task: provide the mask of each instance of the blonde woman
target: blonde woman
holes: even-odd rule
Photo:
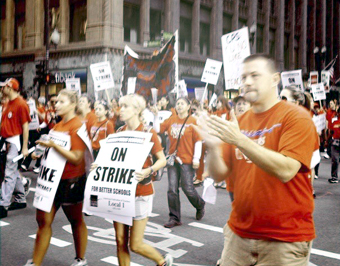
[[[56,112],[63,119],[53,127],[53,131],[60,132],[70,135],[71,145],[71,150],[69,151],[50,140],[48,142],[36,141],[41,145],[48,148],[52,148],[67,160],[54,200],[51,211],[48,213],[38,209],[36,211],[36,218],[38,225],[38,229],[33,254],[33,258],[27,262],[25,266],[33,265],[37,266],[41,265],[50,243],[52,232],[52,224],[57,211],[61,207],[71,224],[75,247],[76,255],[74,263],[70,266],[84,266],[88,265],[85,255],[87,244],[87,229],[82,212],[85,184],[86,183],[84,153],[86,147],[83,141],[77,134],[78,129],[82,126],[82,122],[75,112],[78,101],[78,97],[76,93],[68,90],[61,90],[58,96],[56,106]],[[39,158],[33,152],[32,159]]]
[[[131,227],[114,221],[114,226],[116,235],[117,249],[117,254],[119,262],[119,265],[130,265],[130,257],[129,246],[132,251],[145,257],[157,263],[157,265],[168,266],[172,265],[173,258],[169,255],[164,258],[156,249],[144,242],[144,232],[148,220],[148,216],[151,211],[154,191],[152,181],[148,179],[154,172],[165,166],[166,162],[162,147],[157,136],[157,134],[153,129],[147,128],[141,123],[142,113],[146,106],[145,101],[143,97],[135,94],[131,94],[123,97],[119,100],[120,112],[120,120],[125,122],[125,126],[121,127],[118,131],[146,131],[152,133],[151,140],[154,144],[150,154],[156,155],[157,161],[153,163],[149,156],[143,168],[140,172],[135,172],[135,177],[139,182],[136,191],[136,200],[135,204],[136,208],[136,215],[133,220],[133,224]]]

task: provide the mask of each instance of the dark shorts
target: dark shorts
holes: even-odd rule
[[[86,175],[83,175],[83,176],[71,179],[69,179],[61,180],[57,190],[54,202],[57,207],[59,207],[62,205],[72,205],[77,204],[83,202],[84,197],[84,193],[86,182]]]

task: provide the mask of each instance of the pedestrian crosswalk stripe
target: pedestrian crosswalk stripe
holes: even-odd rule
[[[335,259],[340,260],[340,254],[338,254],[330,252],[317,249],[312,248],[311,253],[315,255],[325,256],[326,257]]]
[[[208,230],[217,232],[222,233],[223,233],[223,228],[209,225],[201,223],[193,222],[191,223],[190,223],[187,225],[199,228]]]
[[[118,258],[113,256],[108,256],[110,257],[107,257],[100,260],[103,261],[113,265],[119,265]],[[131,262],[130,265],[133,266],[142,266],[142,265],[135,263]]]
[[[37,190],[34,188],[29,188],[30,191],[35,192]]]
[[[154,213],[152,213],[148,216],[151,217],[157,217],[161,215]]]
[[[73,243],[68,242],[52,237],[50,241],[50,245],[51,244],[55,246],[61,247],[65,247],[70,245]],[[36,239],[36,234],[32,235],[31,235],[28,237],[35,239]]]
[[[0,227],[6,226],[10,224],[9,223],[1,221],[0,222]]]

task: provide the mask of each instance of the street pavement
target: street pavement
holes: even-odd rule
[[[207,204],[205,217],[200,221],[195,221],[195,210],[190,204],[184,194],[181,191],[182,215],[182,225],[168,230],[162,226],[168,219],[167,194],[167,177],[165,172],[162,180],[155,183],[156,194],[154,200],[153,214],[148,223],[145,234],[146,242],[156,247],[163,254],[171,253],[174,258],[174,265],[183,266],[193,265],[198,266],[214,266],[221,253],[223,246],[223,236],[222,229],[230,213],[231,205],[228,193],[222,189],[218,189],[217,201],[215,205]],[[310,261],[312,266],[340,266],[340,206],[339,202],[340,184],[330,184],[327,180],[330,176],[330,160],[323,159],[320,167],[319,178],[314,183],[316,194],[314,215],[317,232],[317,237],[314,242]],[[37,225],[35,219],[35,209],[32,205],[36,180],[36,174],[27,171],[24,175],[32,178],[31,191],[27,199],[28,205],[26,209],[9,212],[8,217],[0,221],[1,239],[1,266],[22,266],[32,255]],[[112,222],[95,216],[85,217],[89,232],[87,254],[89,265],[102,266],[118,265],[114,232]],[[64,266],[71,265],[75,256],[70,226],[62,210],[58,211],[53,226],[53,236],[50,246],[43,263],[44,266]],[[131,254],[131,266],[144,266],[156,264],[138,255]],[[202,195],[203,188],[199,187],[198,192]]]

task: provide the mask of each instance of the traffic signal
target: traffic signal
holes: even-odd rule
[[[45,80],[45,61],[40,61],[36,62],[36,77],[40,80]]]

